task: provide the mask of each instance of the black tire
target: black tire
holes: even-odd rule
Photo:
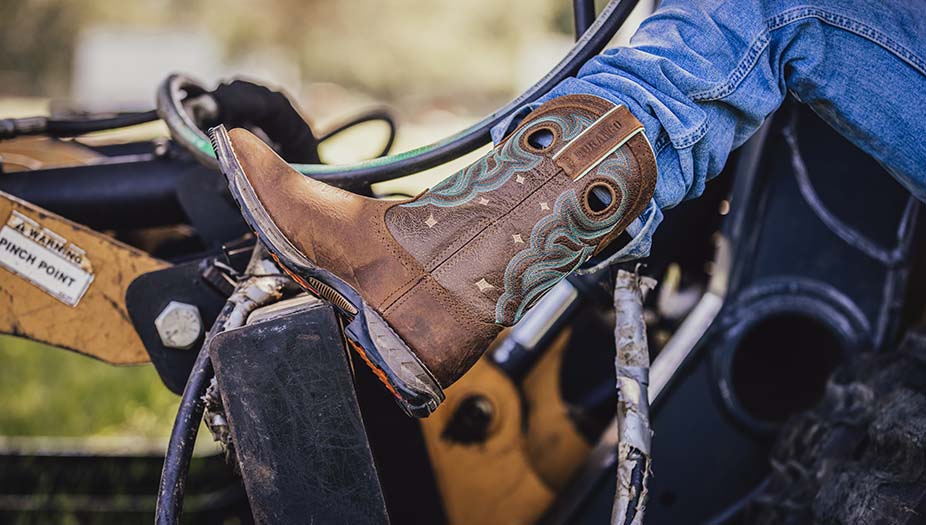
[[[908,333],[896,352],[862,356],[838,370],[830,380],[824,398],[816,408],[792,418],[783,428],[771,456],[773,473],[764,492],[749,508],[746,522],[758,525],[837,524],[926,524],[926,326]]]

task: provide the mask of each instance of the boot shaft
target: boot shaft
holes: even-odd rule
[[[507,138],[482,159],[446,179],[412,201],[393,206],[385,214],[386,225],[394,238],[442,288],[473,313],[478,322],[511,326],[552,286],[616,238],[647,206],[655,185],[655,162],[641,125],[625,108],[592,96],[567,96],[552,101],[530,115]]]

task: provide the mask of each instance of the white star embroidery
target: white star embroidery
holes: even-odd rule
[[[520,174],[516,176],[516,182],[519,184],[523,184],[525,181],[525,177],[524,177]]]
[[[438,222],[431,213],[428,218],[424,221],[428,228],[433,228],[433,226]]]
[[[540,205],[541,210],[546,210],[548,211],[550,209],[547,202],[541,202]]]
[[[515,244],[523,244],[524,242],[520,234],[513,234],[512,236]]]
[[[483,197],[484,198],[480,198],[479,203],[479,204],[484,205],[484,206],[489,204],[489,200]]]
[[[484,292],[491,289],[495,288],[495,287],[486,281],[484,277],[474,284],[478,287],[480,292]]]

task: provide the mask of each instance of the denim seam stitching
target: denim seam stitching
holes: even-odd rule
[[[723,97],[733,92],[748,75],[753,69],[760,58],[767,48],[770,41],[768,29],[761,31],[747,51],[746,55],[741,59],[739,64],[730,74],[725,82],[712,88],[691,94],[690,97],[693,101],[712,101]]]
[[[686,135],[676,140],[672,140],[673,147],[678,150],[685,149],[692,146],[701,140],[707,133],[710,126],[714,119],[714,115],[708,111],[705,121],[694,130]]]
[[[817,8],[801,8],[805,12],[798,18],[816,18],[834,27],[840,28],[870,41],[886,49],[915,69],[921,74],[926,75],[926,61],[901,44],[895,41],[884,33],[863,23],[844,15]]]
[[[752,70],[770,42],[769,34],[790,24],[802,20],[813,18],[832,26],[842,29],[872,42],[891,52],[916,69],[922,74],[926,75],[926,62],[882,33],[862,23],[847,17],[817,8],[801,7],[775,16],[766,21],[766,29],[759,34],[739,64],[721,85],[689,95],[693,101],[713,101],[724,97],[733,92]],[[679,140],[683,142],[691,136],[699,134],[700,128]]]
[[[654,148],[654,155],[657,156],[663,150],[672,143],[671,139],[668,134],[662,133],[656,141]]]

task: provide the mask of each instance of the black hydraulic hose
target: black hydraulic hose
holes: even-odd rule
[[[577,41],[585,33],[595,20],[595,4],[594,0],[573,0],[574,25],[575,37]]]
[[[368,122],[375,121],[380,121],[384,122],[388,125],[389,129],[387,140],[383,148],[377,157],[381,157],[387,155],[392,149],[397,133],[397,125],[392,115],[386,109],[377,109],[362,114],[336,126],[322,135],[318,139],[319,143],[323,142],[340,133],[357,125]]]
[[[432,168],[471,152],[491,141],[490,131],[495,126],[516,112],[525,105],[535,101],[565,79],[576,74],[583,64],[603,50],[637,4],[639,0],[612,0],[601,12],[573,49],[553,70],[520,96],[473,126],[434,144],[409,152],[382,158],[351,166],[306,166],[302,173],[336,186],[354,187],[386,181]]]
[[[31,135],[48,135],[58,137],[68,137],[81,135],[93,132],[104,131],[151,122],[159,118],[155,110],[145,112],[127,113],[105,118],[96,118],[54,119],[42,116],[12,119],[0,119],[0,140]]]
[[[582,66],[605,47],[638,3],[638,0],[611,0],[579,39],[574,47],[549,73],[520,96],[472,126],[434,143],[411,151],[373,159],[347,166],[338,166],[310,163],[291,163],[292,167],[301,173],[332,185],[350,189],[367,188],[372,184],[394,179],[426,170],[463,156],[490,142],[492,128],[517,113],[526,105],[536,101],[562,81],[578,72]],[[189,150],[203,163],[212,168],[216,167],[215,153],[208,139],[182,108],[184,96],[188,96],[191,89],[200,92],[205,91],[189,79],[177,74],[169,76],[158,91],[158,109],[170,129],[172,136]]]
[[[205,339],[195,361],[182,395],[178,411],[171,433],[162,469],[156,506],[156,516],[155,523],[159,525],[173,525],[177,523],[182,512],[186,479],[203,413],[205,404],[203,397],[214,374],[207,343],[224,325],[226,320],[234,308],[234,304],[230,302],[224,306]]]
[[[285,287],[295,285],[286,277],[281,275],[271,261],[265,248],[258,244],[254,248],[244,274],[205,337],[181,397],[181,401],[171,434],[163,465],[156,506],[155,523],[159,525],[175,525],[181,518],[187,476],[196,438],[205,407],[204,396],[214,374],[209,352],[210,342],[223,331],[243,326],[248,316],[254,309],[279,298]]]
[[[136,125],[154,121],[159,118],[155,110],[151,110],[146,112],[128,113],[108,118],[96,119],[48,119],[46,134],[59,137],[74,136],[99,131],[103,131]]]
[[[0,191],[11,194],[91,228],[99,230],[114,229],[130,229],[181,224],[189,220],[177,198],[177,187],[184,178],[208,173],[205,168],[193,163],[161,158],[133,157],[121,159],[107,158],[105,163],[48,168],[37,171],[8,172],[0,176]]]

